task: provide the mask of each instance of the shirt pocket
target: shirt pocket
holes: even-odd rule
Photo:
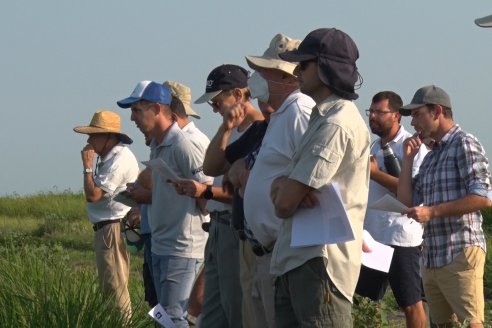
[[[337,163],[339,159],[339,155],[324,145],[318,145],[313,146],[312,150],[312,154],[315,158],[315,163],[313,171],[314,178],[323,180],[324,177],[331,176],[330,172],[333,166],[333,165]]]

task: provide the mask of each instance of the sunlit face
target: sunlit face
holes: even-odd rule
[[[395,126],[399,126],[399,119],[400,113],[393,111],[389,108],[389,99],[385,99],[375,103],[372,103],[368,111],[369,123],[370,128],[372,132],[380,137],[384,137],[388,135]]]
[[[234,105],[238,102],[232,90],[228,91],[223,91],[216,96],[211,99],[212,100],[208,102],[212,108],[214,113],[218,113],[222,116],[223,116],[226,109]]]
[[[411,124],[414,128],[419,134],[421,138],[432,137],[432,135],[435,130],[437,122],[436,123],[434,112],[426,105],[415,109],[411,110],[411,118],[412,116]]]
[[[151,132],[154,128],[156,123],[156,114],[152,107],[156,105],[155,103],[151,103],[140,101],[135,103],[131,107],[131,121],[134,121],[138,129],[145,135],[151,136]]]

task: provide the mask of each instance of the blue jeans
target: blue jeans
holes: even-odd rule
[[[178,328],[183,327],[189,327],[186,317],[189,296],[196,276],[203,261],[202,259],[197,259],[172,256],[162,256],[152,253],[152,260],[154,284],[159,302]]]

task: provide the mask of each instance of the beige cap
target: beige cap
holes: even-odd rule
[[[191,89],[187,86],[177,82],[171,81],[165,81],[163,84],[170,88],[173,97],[179,100],[183,107],[184,107],[185,111],[188,116],[192,116],[198,119],[201,117],[192,109],[190,104],[191,102]]]
[[[245,56],[246,60],[248,64],[251,68],[256,70],[258,67],[263,68],[277,69],[292,75],[297,65],[293,63],[282,60],[279,56],[279,54],[288,51],[296,50],[301,42],[300,40],[296,40],[282,34],[277,34],[272,39],[268,48],[262,56]]]

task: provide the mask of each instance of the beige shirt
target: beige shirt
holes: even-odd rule
[[[327,272],[332,282],[347,299],[351,301],[354,293],[360,271],[363,223],[367,204],[370,169],[369,158],[370,135],[366,125],[354,103],[333,94],[313,109],[308,127],[287,170],[289,178],[318,189],[327,184],[335,182],[339,184],[341,194],[355,237],[354,241],[344,243],[298,248],[290,248],[292,222],[292,218],[283,220],[273,252],[271,263],[271,274],[281,275],[302,265],[309,260],[316,257],[325,257]]]

